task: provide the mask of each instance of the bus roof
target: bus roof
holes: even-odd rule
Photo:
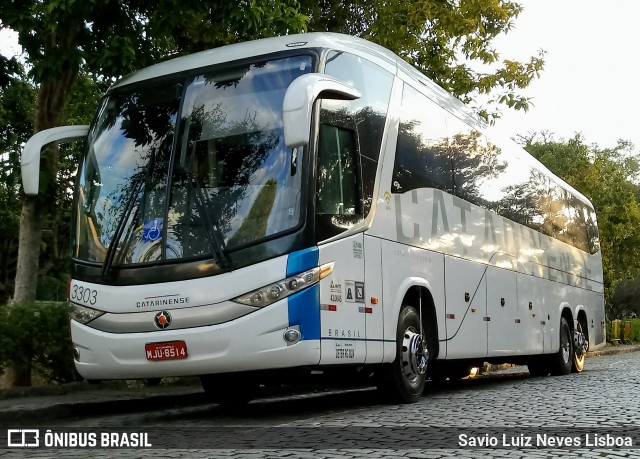
[[[315,32],[260,39],[224,46],[168,60],[135,72],[119,80],[113,87],[114,88],[164,76],[232,61],[283,51],[289,51],[295,49],[318,48],[330,48],[344,50],[360,49],[366,53],[384,61],[389,65],[395,67],[397,56],[389,50],[374,43],[360,38],[342,34],[323,32]]]

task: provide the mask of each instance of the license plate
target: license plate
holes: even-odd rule
[[[187,347],[185,341],[173,341],[171,342],[149,343],[145,345],[145,351],[147,360],[152,361],[169,360],[184,359],[188,357]]]

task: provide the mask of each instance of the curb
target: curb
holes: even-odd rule
[[[182,377],[180,378],[166,378],[170,380],[167,384],[155,386],[146,385],[140,380],[107,380],[103,381],[98,384],[92,384],[85,381],[73,382],[61,384],[50,384],[22,387],[4,388],[0,390],[0,403],[8,399],[33,397],[52,396],[65,396],[70,394],[81,393],[89,394],[93,392],[98,393],[106,390],[113,391],[119,391],[124,394],[128,392],[134,395],[136,391],[167,390],[171,388],[175,389],[184,388],[195,386],[200,387],[199,377]],[[128,384],[133,382],[133,387]],[[0,413],[3,411],[0,406]]]
[[[619,346],[606,346],[597,350],[587,352],[586,356],[587,358],[592,357],[634,352],[640,351],[640,345],[621,345]],[[487,374],[507,369],[518,365],[508,364],[485,364],[480,370],[480,374]]]
[[[33,424],[35,419],[37,424],[57,419],[79,417],[83,417],[89,414],[93,416],[105,416],[115,414],[125,414],[149,411],[160,409],[174,408],[205,404],[207,399],[204,393],[200,390],[196,392],[175,394],[165,394],[145,395],[141,397],[132,396],[118,399],[110,398],[97,401],[68,401],[62,400],[57,404],[12,410],[12,409],[0,411],[0,427],[8,427],[15,426],[20,423],[28,423]]]
[[[640,351],[640,345],[623,345],[619,346],[607,346],[603,348],[593,351],[589,351],[586,356],[589,357],[627,353]]]

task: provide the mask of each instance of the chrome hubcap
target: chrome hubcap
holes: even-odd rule
[[[406,379],[412,383],[416,381],[418,377],[425,374],[427,370],[428,356],[428,351],[425,346],[423,338],[413,327],[409,327],[404,333],[402,349],[402,356],[403,372]]]

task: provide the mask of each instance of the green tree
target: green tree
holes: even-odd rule
[[[544,63],[542,50],[526,62],[502,59],[491,41],[500,34],[508,32],[523,9],[518,3],[506,0],[456,0],[452,1],[430,0],[398,0],[391,2],[383,0],[300,0],[303,10],[309,17],[309,30],[341,32],[362,37],[375,42],[393,51],[420,70],[427,76],[466,103],[473,103],[478,94],[488,95],[486,105],[479,108],[480,114],[489,119],[499,116],[498,105],[502,104],[515,109],[527,109],[531,101],[520,92],[542,71]]]
[[[535,136],[523,140],[527,151],[592,201],[597,212],[604,271],[605,293],[609,308],[616,289],[620,283],[640,277],[640,189],[636,182],[639,163],[631,154],[634,146],[628,142],[620,141],[614,148],[602,149],[596,145],[588,146],[579,134],[567,141],[554,140],[548,133],[541,137]]]
[[[0,27],[8,27],[17,31],[38,92],[35,106],[34,127],[35,132],[63,124],[69,100],[81,72],[115,78],[147,65],[168,54],[189,52],[195,48],[229,43],[243,39],[302,30],[306,18],[299,13],[294,0],[274,0],[260,4],[255,2],[227,3],[225,7],[211,6],[197,0],[163,0],[156,2],[109,0],[98,2],[80,2],[73,0],[24,0],[17,2],[4,2],[0,4]],[[41,165],[41,191],[38,197],[23,196],[20,223],[19,249],[15,282],[14,299],[15,303],[31,303],[35,298],[39,263],[42,234],[43,214],[58,203],[60,189],[57,182],[61,161],[59,148],[48,148],[43,154]],[[30,385],[30,368],[17,369],[12,378],[15,385]]]
[[[38,91],[32,81],[27,76],[21,64],[12,59],[10,69],[7,73],[7,84],[0,89],[0,173],[0,230],[3,236],[0,246],[0,304],[4,304],[13,293],[13,280],[15,276],[18,247],[19,223],[21,206],[20,191],[21,180],[20,171],[20,153],[24,144],[33,133],[33,112]],[[70,267],[68,261],[70,207],[72,199],[71,191],[78,160],[78,150],[64,147],[60,152],[60,164],[57,180],[58,185],[55,197],[55,205],[45,208],[41,217],[46,223],[46,229],[43,233],[41,248],[43,262],[39,268],[38,277],[50,276],[53,289],[59,292],[58,297],[52,296],[46,299],[60,299],[64,297],[65,286],[61,279],[67,279]],[[94,79],[82,74],[70,100],[68,111],[68,122],[72,124],[85,124],[90,121],[104,88],[99,88]],[[37,298],[42,299],[40,293]]]
[[[16,60],[6,60],[5,72],[5,83],[0,89],[0,153],[0,211],[0,232],[3,236],[0,242],[0,304],[4,304],[13,292],[12,288],[18,249],[19,218],[21,205],[20,198],[20,183],[21,179],[19,162],[21,146],[33,133],[33,108],[36,96],[36,91],[33,85],[28,81],[24,69]]]
[[[640,304],[638,300],[640,293],[640,277],[633,280],[625,280],[619,283],[610,301],[610,306],[608,311],[609,315],[608,319],[621,319],[640,315]]]

